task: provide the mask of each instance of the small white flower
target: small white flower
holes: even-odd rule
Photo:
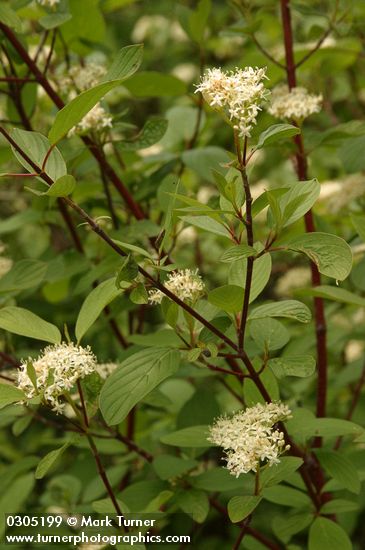
[[[36,374],[37,390],[44,393],[44,400],[57,414],[62,412],[64,408],[64,404],[58,399],[65,393],[72,389],[78,380],[83,378],[96,370],[96,359],[89,346],[85,348],[76,345],[72,343],[63,343],[46,347],[41,354],[36,360],[28,359],[28,363],[32,363]],[[29,399],[35,396],[37,392],[27,372],[27,362],[22,361],[18,373],[18,386],[25,394]]]
[[[301,121],[311,115],[320,111],[323,100],[322,95],[309,94],[306,88],[302,87],[296,87],[289,90],[287,85],[278,85],[272,92],[271,105],[268,110],[268,112],[277,118],[282,119],[295,119],[293,120]]]
[[[59,4],[60,2],[60,0],[37,0],[39,4],[46,7],[50,7],[52,8]]]
[[[260,462],[265,462],[270,466],[280,462],[279,456],[291,447],[285,444],[284,433],[274,426],[277,422],[287,420],[291,415],[291,411],[284,403],[258,404],[243,411],[240,411],[232,416],[219,418],[210,429],[210,441],[224,448],[226,456],[227,466],[231,473],[237,477],[241,474],[252,471],[256,472]]]
[[[205,286],[197,270],[193,271],[189,269],[181,270],[170,273],[167,280],[164,284],[164,286],[179,298],[184,301],[190,301],[193,303],[205,293]],[[165,295],[159,290],[149,290],[149,301],[153,304],[159,304]]]
[[[75,134],[82,134],[87,132],[91,130],[94,130],[99,132],[108,128],[112,128],[112,118],[98,102],[91,111],[89,111],[77,125],[69,131],[68,136],[70,137]]]
[[[201,92],[204,98],[210,106],[221,112],[230,120],[232,124],[239,132],[240,136],[245,137],[250,137],[250,133],[253,127],[256,123],[256,119],[261,108],[260,105],[266,99],[270,92],[266,89],[262,81],[266,78],[266,68],[259,68],[247,67],[244,69],[237,69],[235,71],[225,72],[218,68],[209,69],[203,77],[200,83],[197,87],[196,92]]]

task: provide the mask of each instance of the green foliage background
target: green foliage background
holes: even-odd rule
[[[54,10],[27,0],[10,0],[0,3],[1,42],[0,117],[4,128],[40,169],[51,144],[56,144],[44,169],[53,188],[49,191],[41,177],[11,177],[30,166],[1,139],[0,220],[1,259],[12,259],[12,268],[0,276],[0,325],[1,405],[1,479],[0,514],[18,512],[110,513],[114,510],[85,437],[75,437],[69,420],[36,403],[21,407],[11,385],[17,364],[26,357],[37,357],[44,345],[69,338],[91,346],[100,363],[123,364],[104,384],[99,402],[101,379],[88,379],[84,384],[97,450],[122,510],[177,512],[165,532],[190,534],[189,514],[193,514],[196,549],[234,549],[244,519],[250,514],[255,476],[248,473],[236,479],[223,467],[222,451],[206,441],[207,428],[217,416],[265,401],[252,379],[223,374],[231,348],[166,297],[160,307],[147,304],[147,293],[155,284],[138,275],[137,263],[156,279],[165,280],[170,269],[198,268],[208,291],[194,308],[228,338],[236,341],[235,323],[242,307],[248,258],[255,255],[245,349],[270,399],[285,401],[295,413],[287,428],[301,451],[301,456],[284,456],[279,465],[264,470],[260,503],[249,521],[240,548],[251,550],[266,548],[338,550],[364,548],[364,494],[360,488],[365,474],[363,418],[365,267],[365,152],[364,3],[355,1],[291,0],[295,59],[298,85],[323,96],[323,110],[304,121],[302,136],[308,158],[309,182],[297,182],[293,125],[272,129],[271,141],[262,133],[278,122],[263,108],[249,146],[260,145],[247,170],[253,195],[255,249],[247,249],[244,224],[235,220],[233,203],[244,209],[244,195],[235,162],[232,128],[194,93],[204,67],[267,67],[269,89],[286,80],[280,1],[271,0],[180,0],[61,0]],[[45,79],[67,105],[71,99],[62,83],[71,66],[97,61],[110,70],[100,85],[78,98],[62,113],[5,32],[4,25],[34,60]],[[315,418],[317,397],[316,344],[313,297],[324,299],[327,328],[328,374],[326,419]],[[65,137],[98,100],[113,119],[112,131]],[[299,473],[303,458],[310,474],[322,476],[318,495],[331,494],[315,508]],[[99,224],[94,231],[62,197],[69,197]],[[308,257],[316,262],[322,275],[321,286],[312,289]],[[313,206],[316,235],[305,234],[303,215]],[[100,226],[128,257],[123,259],[97,234]],[[271,253],[264,248],[274,231],[278,236]],[[321,449],[310,450],[316,435],[323,438]]]

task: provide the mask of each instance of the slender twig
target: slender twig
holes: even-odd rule
[[[250,36],[257,47],[265,57],[271,61],[274,64],[282,69],[285,69],[285,65],[284,65],[273,57],[262,45],[259,41],[254,33],[250,34]]]
[[[340,22],[345,18],[347,14],[346,12],[337,20],[337,16],[339,5],[339,0],[336,1],[334,12],[332,17],[329,23],[329,27],[322,35],[318,40],[313,48],[306,54],[296,63],[295,68],[297,69],[301,66],[315,54],[321,46],[325,40],[331,33],[334,29],[335,25]]]
[[[0,358],[5,362],[12,366],[12,367],[17,368],[21,365],[20,364],[16,359],[4,352],[0,351]]]
[[[104,468],[98,451],[94,441],[92,437],[89,433],[85,433],[88,440],[90,448],[95,460],[97,467],[99,475],[106,489],[110,499],[112,501],[114,508],[118,515],[122,515],[122,511],[116,498],[112,487],[107,476]]]
[[[207,362],[203,359],[201,359],[198,361],[209,369],[213,371],[219,372],[223,374],[232,375],[237,377],[241,379],[242,379],[248,376],[244,374],[243,373],[225,369],[224,368],[213,365]]]
[[[37,82],[37,80],[33,78],[20,77],[12,76],[8,76],[6,77],[0,77],[0,82],[4,82],[9,83],[13,82],[20,83],[26,83]]]
[[[45,66],[43,70],[43,74],[46,75],[47,72],[50,65],[52,56],[54,51],[55,43],[57,35],[57,28],[55,28],[53,33],[50,48],[49,53],[46,60]]]
[[[247,243],[249,246],[253,246],[254,241],[252,211],[252,203],[253,201],[248,180],[246,169],[247,139],[246,137],[244,141],[243,151],[241,151],[239,136],[237,130],[234,130],[234,139],[238,164],[238,168],[241,174],[243,186],[245,194],[245,200],[246,216],[245,225],[247,237]],[[244,347],[245,330],[247,322],[253,271],[254,257],[250,256],[247,260],[246,274],[244,294],[241,316],[238,331],[238,347],[241,352]]]
[[[80,380],[77,380],[77,386],[81,404],[81,408],[83,416],[85,426],[87,427],[85,428],[89,428],[89,421],[86,406],[83,393],[81,384]]]
[[[102,426],[118,440],[125,444],[129,450],[135,452],[145,459],[148,463],[153,461],[153,456],[147,451],[138,446],[135,442],[131,440],[126,436],[122,434],[118,431],[114,431],[112,428],[107,425],[103,419],[101,419]]]
[[[237,400],[242,405],[246,404],[245,403],[245,402],[242,396],[241,396],[222,378],[220,378],[220,382]]]
[[[247,532],[247,527],[248,527],[252,517],[252,515],[250,515],[243,521],[241,529],[239,534],[235,542],[232,547],[232,550],[238,550],[244,537]]]

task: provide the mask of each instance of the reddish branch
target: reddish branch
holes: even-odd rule
[[[317,391],[317,416],[322,417],[326,415],[327,379],[327,357],[326,334],[326,324],[323,299],[315,297],[314,304],[318,374]],[[281,0],[281,6],[286,62],[286,72],[289,89],[296,87],[296,67],[294,58],[293,37],[291,19],[290,0]],[[308,179],[306,156],[303,143],[302,135],[300,134],[294,137],[296,148],[296,169],[299,180],[304,181]],[[309,209],[304,218],[307,233],[315,231],[313,213]],[[312,283],[313,287],[320,285],[321,281],[320,274],[316,265],[311,262]],[[320,440],[317,438],[316,445],[320,445]]]

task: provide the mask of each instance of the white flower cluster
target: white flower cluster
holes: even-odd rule
[[[333,214],[336,214],[344,208],[349,206],[351,202],[365,195],[365,175],[361,173],[354,173],[340,180],[334,181],[326,181],[321,184],[321,190],[319,200],[325,204],[327,211]]]
[[[60,0],[37,0],[39,4],[45,7],[50,7],[52,8],[59,4]]]
[[[257,68],[247,67],[244,69],[237,69],[235,71],[225,72],[218,68],[209,69],[203,77],[200,83],[197,87],[196,92],[201,92],[204,98],[210,106],[223,113],[232,123],[242,137],[250,137],[250,133],[256,122],[257,115],[261,109],[260,104],[266,99],[270,92],[265,87],[262,81],[266,78],[266,68]]]
[[[35,360],[30,359],[27,361],[32,363],[36,374],[37,391],[28,375],[27,370],[27,362],[23,362],[20,367],[18,373],[18,386],[25,394],[28,398],[32,398],[39,392],[43,392],[43,398],[46,403],[50,405],[55,412],[60,413],[64,410],[64,404],[59,399],[65,392],[69,392],[78,380],[83,378],[96,370],[96,359],[89,346],[85,348],[76,345],[72,343],[63,343],[46,347],[40,356]]]
[[[189,269],[180,270],[170,273],[167,280],[164,284],[164,286],[179,298],[184,301],[188,300],[193,303],[205,293],[205,286],[197,270],[193,271]],[[159,304],[165,295],[159,290],[149,290],[149,301],[153,304]]]
[[[226,453],[227,467],[237,478],[240,474],[252,471],[256,472],[260,462],[267,462],[270,466],[279,462],[279,456],[291,447],[285,444],[284,433],[275,427],[276,423],[290,418],[292,412],[284,403],[257,404],[244,411],[240,411],[232,416],[219,418],[210,429],[210,441],[224,448]]]
[[[104,380],[114,372],[119,366],[117,363],[110,362],[108,363],[97,364],[96,370],[100,377]]]
[[[112,118],[98,102],[89,112],[88,112],[78,124],[69,131],[68,136],[70,137],[75,134],[82,134],[87,132],[91,130],[99,131],[99,132],[108,128],[112,128]]]
[[[66,78],[62,81],[62,85],[72,89],[74,86],[80,92],[88,90],[88,89],[97,85],[105,74],[106,70],[104,66],[98,63],[88,62],[85,66],[77,65],[71,67]]]
[[[322,95],[309,94],[307,89],[303,87],[296,87],[289,90],[287,85],[283,84],[278,86],[272,91],[271,104],[268,110],[268,112],[278,119],[292,119],[300,121],[315,113],[318,113],[321,109],[323,99]]]
[[[12,268],[13,262],[10,258],[4,257],[0,257],[0,278],[2,277]]]

